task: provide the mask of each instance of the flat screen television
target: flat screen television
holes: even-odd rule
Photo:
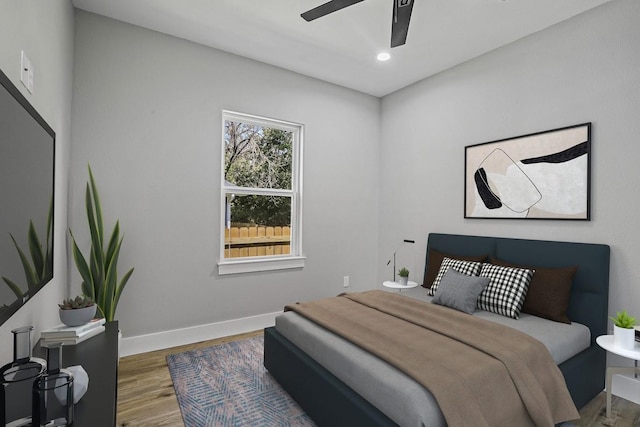
[[[53,230],[55,133],[2,71],[0,71],[0,324],[5,322],[37,292],[53,278]]]

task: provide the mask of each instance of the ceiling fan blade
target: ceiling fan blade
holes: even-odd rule
[[[364,0],[332,0],[330,1],[310,10],[307,11],[301,14],[301,17],[307,21],[311,21],[331,13],[347,7],[360,2]]]
[[[394,0],[391,41],[391,48],[403,45],[405,44],[409,27],[413,5],[413,0]]]

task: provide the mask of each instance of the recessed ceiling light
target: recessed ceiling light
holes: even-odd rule
[[[377,60],[382,61],[388,61],[391,57],[391,55],[390,54],[386,52],[382,52],[377,55]]]

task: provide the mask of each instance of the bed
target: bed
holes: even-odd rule
[[[429,254],[432,250],[463,256],[475,256],[486,255],[515,264],[534,265],[541,267],[556,267],[577,266],[569,300],[568,315],[572,322],[586,326],[589,333],[586,348],[566,360],[562,360],[559,366],[572,399],[578,409],[582,407],[603,389],[605,372],[605,354],[595,343],[595,337],[606,334],[607,324],[609,267],[609,247],[604,245],[442,234],[431,233],[428,238],[426,265],[429,261]],[[289,340],[275,328],[266,328],[265,333],[265,353],[264,364],[271,374],[319,425],[380,426],[399,425],[376,406],[339,378]]]

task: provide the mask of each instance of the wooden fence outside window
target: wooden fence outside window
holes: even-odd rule
[[[233,227],[225,229],[225,258],[233,258],[278,255],[285,255],[290,253],[291,233],[289,226],[247,226],[243,227]]]

